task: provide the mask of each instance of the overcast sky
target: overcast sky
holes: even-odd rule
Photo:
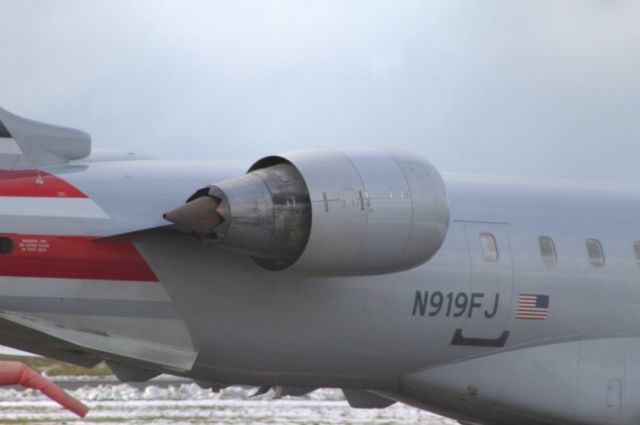
[[[443,171],[592,179],[640,181],[640,1],[521,1],[505,0],[335,1],[91,0],[0,0],[0,105],[17,114],[43,121],[77,127],[92,134],[95,146],[144,151],[166,158],[254,159],[284,150],[324,146],[390,146],[414,151],[430,159]]]

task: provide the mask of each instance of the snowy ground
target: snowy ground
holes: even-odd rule
[[[13,389],[0,389],[0,424],[101,424],[105,425],[126,424],[316,424],[407,424],[454,425],[454,422],[399,404],[380,410],[363,410],[350,408],[339,390],[319,390],[302,398],[287,398],[272,400],[270,394],[250,399],[251,390],[235,387],[224,390],[217,394],[200,388],[191,382],[152,385],[139,389],[125,384],[89,384],[70,391],[76,397],[88,404],[91,409],[86,418],[78,419],[34,391]]]

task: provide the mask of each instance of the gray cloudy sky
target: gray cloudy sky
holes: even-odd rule
[[[633,0],[523,1],[503,0],[341,1],[85,0],[0,0],[0,105],[20,115],[90,131],[96,146],[146,151],[164,157],[252,160],[266,154],[297,148],[325,146],[392,146],[421,153],[445,171],[640,181],[640,2]]]

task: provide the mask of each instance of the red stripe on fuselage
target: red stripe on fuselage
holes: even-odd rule
[[[9,238],[13,243],[13,251],[0,254],[0,276],[103,280],[157,282],[158,278],[132,243],[126,242],[106,242],[96,241],[94,237],[78,236],[24,235],[4,234],[0,238]]]
[[[85,194],[64,180],[54,175],[42,171],[32,170],[20,170],[16,171],[0,170],[0,197],[44,197],[67,198],[88,198]]]

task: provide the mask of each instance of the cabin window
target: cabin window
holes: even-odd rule
[[[494,262],[498,261],[499,256],[497,243],[495,238],[492,234],[488,233],[480,233],[480,239],[482,250],[485,260],[489,261]]]
[[[639,266],[640,264],[640,242],[635,242],[634,245],[634,249],[636,257],[636,259],[638,263]]]
[[[554,242],[552,238],[547,236],[541,236],[539,239],[539,244],[542,260],[546,264],[557,264],[557,254]]]
[[[14,251],[14,244],[12,240],[8,237],[0,237],[0,254],[8,254]]]
[[[605,262],[604,252],[602,245],[599,240],[593,239],[588,239],[586,242],[587,251],[589,256],[590,263],[595,267],[600,267],[604,266]]]

